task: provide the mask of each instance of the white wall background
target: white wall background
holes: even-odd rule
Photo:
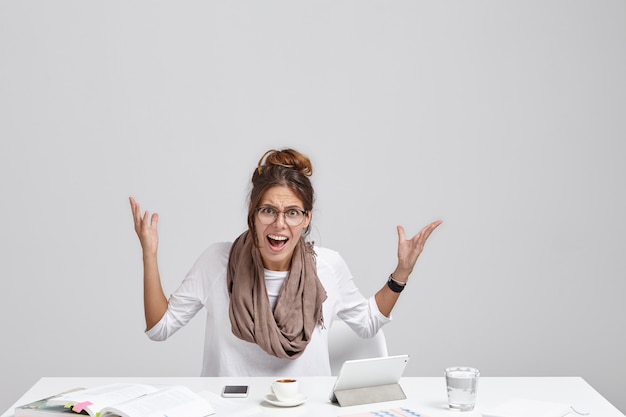
[[[232,240],[244,227],[248,179],[257,160],[267,148],[292,146],[308,154],[314,162],[317,198],[315,241],[342,253],[365,294],[378,290],[394,266],[397,223],[414,233],[434,218],[445,220],[432,238],[387,330],[391,353],[410,353],[409,375],[440,376],[445,365],[464,364],[480,367],[483,376],[580,376],[626,413],[626,302],[626,144],[626,3],[620,0],[476,1],[164,1],[0,0],[0,310],[2,337],[0,409],[6,409],[41,376],[199,375],[201,360],[203,316],[166,343],[150,342],[143,334],[140,248],[132,227],[127,197],[133,194],[145,208],[160,212],[161,266],[166,292],[173,291],[198,255],[213,241]]]

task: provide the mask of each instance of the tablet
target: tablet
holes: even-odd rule
[[[398,383],[405,369],[409,359],[409,355],[405,355],[389,356],[345,361],[341,368],[331,393],[330,398],[331,402],[337,402],[335,395],[335,391],[368,387],[372,386],[389,385]]]

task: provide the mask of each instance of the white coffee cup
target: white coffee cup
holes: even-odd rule
[[[271,386],[271,389],[278,401],[284,402],[288,402],[293,400],[297,398],[299,394],[298,383],[297,379],[285,378],[274,380]]]

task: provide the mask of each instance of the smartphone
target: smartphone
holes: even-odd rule
[[[227,385],[223,387],[222,394],[223,397],[232,398],[242,398],[247,397],[249,388],[249,386],[245,385]]]

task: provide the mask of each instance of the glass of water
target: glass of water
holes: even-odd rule
[[[470,367],[450,367],[445,369],[445,373],[448,398],[448,404],[450,409],[462,411],[470,411],[474,409],[476,398],[476,389],[480,373],[478,369]]]

